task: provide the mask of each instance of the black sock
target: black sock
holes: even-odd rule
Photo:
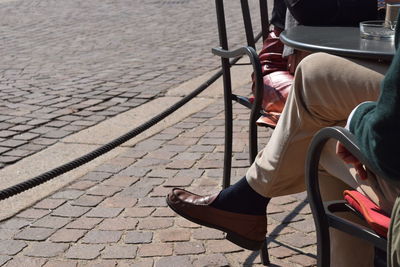
[[[270,199],[262,196],[252,189],[248,183],[245,177],[244,177],[233,185],[221,191],[218,196],[211,205],[211,206],[227,211],[252,215],[265,215],[267,205]]]

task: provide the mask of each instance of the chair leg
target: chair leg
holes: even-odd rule
[[[262,264],[265,266],[271,265],[270,264],[269,255],[268,251],[268,247],[267,238],[265,238],[265,240],[260,250],[260,255]]]

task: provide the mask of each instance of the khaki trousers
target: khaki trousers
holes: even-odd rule
[[[387,64],[370,61],[349,59],[321,53],[316,53],[305,58],[299,65],[296,71],[293,86],[278,124],[265,148],[259,152],[255,161],[249,169],[246,175],[247,181],[254,190],[265,197],[274,197],[301,192],[305,190],[304,173],[305,160],[309,144],[314,134],[321,128],[331,126],[344,126],[351,111],[361,102],[378,100],[380,84],[388,67]],[[329,142],[320,161],[322,166],[320,183],[322,196],[327,200],[342,198],[343,190],[350,187],[360,190],[376,201],[383,197],[375,195],[375,191],[382,191],[382,189],[371,188],[369,184],[361,186],[352,169],[335,156],[334,142]],[[333,230],[331,243],[332,253],[332,266],[348,267],[361,266],[373,266],[373,248],[367,244],[340,232]],[[334,177],[339,177],[341,181]]]

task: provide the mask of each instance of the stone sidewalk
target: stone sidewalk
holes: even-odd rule
[[[40,152],[64,138],[164,95],[169,89],[219,67],[219,58],[211,54],[211,48],[219,46],[214,1],[204,0],[113,0],[107,1],[85,0],[0,0],[0,169]],[[229,40],[231,45],[243,44],[244,36],[240,10],[240,1],[230,1],[226,5],[230,35],[234,37]],[[258,0],[249,0],[253,11]]]
[[[6,266],[72,266],[183,266],[261,266],[258,253],[245,250],[225,240],[222,232],[199,226],[177,216],[166,206],[165,195],[174,187],[183,187],[201,194],[215,192],[220,189],[223,161],[223,142],[224,128],[222,99],[218,99],[215,103],[127,149],[122,153],[96,167],[75,181],[0,224],[0,264]],[[304,193],[273,199],[268,207],[268,223],[270,256],[273,266],[314,266],[316,261],[316,245],[314,224]],[[248,166],[247,143],[248,110],[235,103],[234,150],[232,174],[235,180],[243,176]],[[260,129],[260,146],[264,145],[271,133],[269,129]],[[249,84],[239,90],[246,95],[249,91]]]

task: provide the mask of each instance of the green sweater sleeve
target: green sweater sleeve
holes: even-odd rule
[[[350,131],[354,134],[362,152],[369,160],[374,167],[379,170],[388,178],[396,181],[400,181],[400,51],[397,49],[396,53],[381,85],[381,92],[377,102],[370,102],[362,104],[356,109],[350,122]],[[397,47],[399,32],[399,28],[397,28],[395,41]]]

